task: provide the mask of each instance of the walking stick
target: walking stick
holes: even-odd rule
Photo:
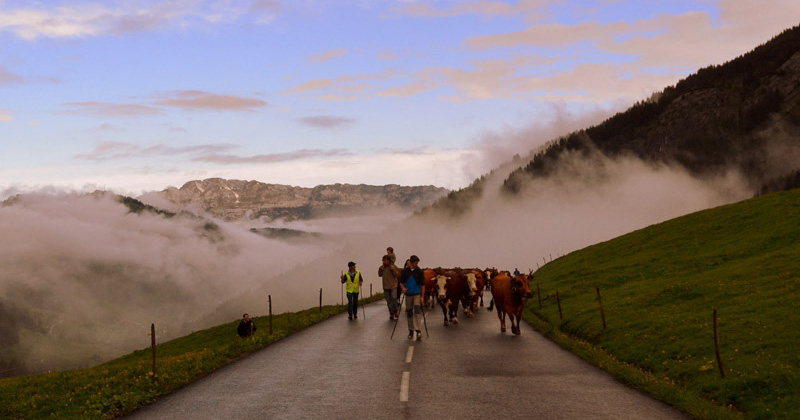
[[[398,317],[395,321],[395,325],[394,325],[392,333],[390,339],[393,340],[393,336],[395,332],[397,325],[399,321],[399,315]],[[400,301],[400,309],[398,310],[398,314],[402,309],[402,305],[405,297],[405,294],[403,294]]]
[[[362,308],[364,317],[364,321],[366,319],[365,306],[366,300],[362,295]]]
[[[426,333],[426,338],[428,338],[429,337],[427,325],[424,308],[421,304],[421,310],[423,318],[423,321]]]

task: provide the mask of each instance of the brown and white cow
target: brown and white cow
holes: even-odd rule
[[[450,278],[442,274],[437,274],[435,277],[435,289],[436,297],[437,301],[442,309],[444,320],[444,326],[449,326],[448,315],[449,304],[447,298],[447,291],[449,284]]]
[[[450,323],[458,324],[458,319],[457,315],[458,313],[459,305],[464,305],[465,309],[469,306],[465,298],[469,293],[466,278],[460,268],[444,270],[438,270],[437,281],[437,298],[443,312],[444,318],[444,324],[446,327]]]
[[[511,324],[512,334],[519,335],[521,331],[519,325],[524,304],[524,299],[533,297],[528,283],[532,279],[532,275],[527,276],[520,274],[512,277],[506,274],[499,274],[491,280],[491,289],[493,298],[488,309],[490,312],[495,304],[497,305],[498,315],[501,325],[501,332],[506,332],[505,317],[508,313]]]
[[[476,311],[479,304],[481,308],[484,306],[483,299],[483,295],[486,285],[486,280],[485,273],[478,269],[469,270],[475,275],[476,281],[476,293],[472,295],[470,300],[470,304],[472,311]]]
[[[479,298],[478,283],[477,275],[471,270],[465,274],[466,287],[465,294],[461,298],[462,305],[465,313],[468,317],[474,317],[474,310],[478,308],[473,306],[473,301],[477,302]]]

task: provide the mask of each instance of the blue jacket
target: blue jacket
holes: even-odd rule
[[[412,270],[410,267],[405,267],[401,275],[400,282],[407,288],[406,295],[409,296],[417,295],[421,294],[421,289],[425,281],[423,271],[418,267]]]

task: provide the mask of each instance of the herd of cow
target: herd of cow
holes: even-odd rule
[[[527,275],[519,274],[514,275],[507,271],[499,271],[493,268],[484,270],[455,268],[451,269],[436,268],[424,270],[425,278],[425,293],[422,304],[431,309],[438,302],[444,316],[444,325],[447,326],[451,323],[458,323],[458,314],[459,306],[463,307],[464,313],[469,317],[473,316],[479,305],[483,307],[483,293],[485,289],[490,289],[493,297],[488,309],[490,312],[496,304],[502,332],[506,331],[505,317],[507,313],[511,323],[512,332],[517,335],[521,334],[519,324],[524,304],[524,299],[532,297],[529,283],[533,278],[532,272]]]

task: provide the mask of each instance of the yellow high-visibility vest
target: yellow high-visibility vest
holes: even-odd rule
[[[346,281],[346,289],[347,293],[357,293],[361,290],[359,284],[361,280],[361,275],[359,270],[356,270],[355,275],[352,279],[349,271],[345,273]]]

